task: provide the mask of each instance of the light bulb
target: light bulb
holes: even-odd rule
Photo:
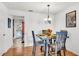
[[[52,18],[49,17],[48,20],[51,21],[52,21]]]

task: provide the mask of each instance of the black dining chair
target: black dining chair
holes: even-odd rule
[[[36,50],[36,46],[45,46],[45,42],[44,41],[40,39],[40,41],[36,41],[36,39],[37,39],[35,34],[33,30],[32,32],[33,40],[33,51],[32,52],[33,56],[35,56]]]

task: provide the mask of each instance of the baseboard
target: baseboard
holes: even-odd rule
[[[75,56],[79,56],[77,54],[69,50],[66,50]]]
[[[24,46],[25,47],[33,46],[34,45],[30,43],[28,44],[25,43]]]
[[[4,56],[7,51],[11,48],[12,48],[12,46],[8,48],[6,48],[8,49],[4,51],[1,56]]]

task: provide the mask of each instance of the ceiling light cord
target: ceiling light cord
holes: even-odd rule
[[[45,23],[48,22],[46,23],[51,24],[52,20],[52,19],[49,15],[50,11],[49,13],[49,9],[50,5],[48,3],[47,7],[48,7],[47,11],[48,9],[47,18],[45,18]]]
[[[49,9],[50,5],[46,5],[48,6],[48,20],[49,18]]]

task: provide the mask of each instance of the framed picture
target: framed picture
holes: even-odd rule
[[[11,20],[12,19],[8,18],[8,28],[11,28]]]
[[[72,11],[66,14],[66,27],[76,27],[76,10],[74,11]]]

